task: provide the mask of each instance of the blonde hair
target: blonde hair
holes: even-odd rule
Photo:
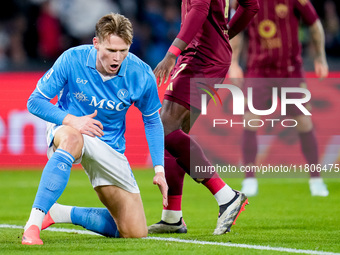
[[[100,18],[96,25],[95,32],[96,37],[101,41],[103,41],[107,36],[111,35],[115,35],[123,39],[128,45],[132,45],[133,32],[132,25],[128,18],[127,18],[122,15],[115,13],[110,13]]]

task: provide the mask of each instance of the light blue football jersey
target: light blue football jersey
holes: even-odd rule
[[[69,49],[62,54],[57,60],[53,66],[39,81],[37,85],[38,90],[47,98],[51,99],[58,95],[58,101],[56,105],[61,109],[66,112],[76,116],[82,116],[90,114],[97,110],[98,113],[95,119],[99,120],[103,125],[104,136],[98,137],[120,153],[124,153],[125,149],[125,141],[124,134],[126,129],[125,120],[126,113],[129,107],[133,104],[146,116],[151,115],[160,109],[161,105],[157,91],[157,86],[154,74],[149,66],[133,54],[129,53],[123,62],[117,75],[113,78],[104,82],[96,69],[96,60],[97,50],[91,45],[84,45]]]

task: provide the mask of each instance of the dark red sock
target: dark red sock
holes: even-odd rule
[[[226,185],[224,181],[220,178],[218,174],[215,174],[212,178],[206,179],[201,183],[208,188],[210,192],[214,195],[219,191]]]
[[[254,165],[257,153],[257,142],[256,131],[245,130],[243,131],[242,142],[242,151],[243,163],[245,166],[248,165]],[[253,172],[246,172],[245,177],[247,178],[251,177],[255,177],[255,173]]]
[[[311,130],[311,131],[303,133],[299,133],[301,149],[304,156],[306,160],[309,165],[314,164],[314,165],[318,164],[318,146],[315,134],[313,130]],[[320,173],[316,171],[312,172],[310,172],[310,176],[313,177],[320,177]]]
[[[182,167],[185,172],[189,174],[193,178],[200,179],[211,178],[214,174],[209,171],[205,172],[196,170],[196,166],[204,168],[211,167],[211,164],[205,155],[198,143],[187,134],[182,131],[183,130],[178,129],[169,134],[165,138],[165,147],[168,152],[177,159],[177,163]]]
[[[203,179],[202,184],[206,186],[210,191],[214,195],[225,186],[225,182],[221,179],[217,173],[213,173],[209,172],[205,173],[199,173],[195,172],[195,166],[203,166],[210,167],[211,165],[209,161],[204,154],[199,144],[188,135],[181,130],[176,130],[171,133],[165,137],[165,144],[166,148],[173,156],[177,157],[177,162],[190,176],[190,172],[192,178]]]
[[[166,150],[165,151],[165,158],[164,156],[165,164],[165,175],[167,183],[169,188],[168,193],[168,207],[167,207],[163,209],[172,210],[181,210],[181,204],[182,196],[183,184],[185,173],[185,172],[177,163],[175,158]]]
[[[164,210],[181,211],[181,205],[182,199],[182,195],[168,195],[168,205],[167,207],[163,207]]]

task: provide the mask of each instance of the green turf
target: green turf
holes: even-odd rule
[[[161,237],[172,237],[193,240],[242,244],[258,245],[320,251],[340,252],[340,179],[324,179],[330,191],[329,198],[310,197],[308,179],[301,178],[291,179],[259,179],[259,195],[249,199],[250,204],[241,215],[230,233],[222,236],[212,236],[217,219],[218,207],[212,195],[201,185],[197,184],[187,177],[184,186],[183,205],[184,218],[188,227],[188,234],[150,235]],[[24,246],[20,244],[22,229],[6,229],[0,228],[0,254],[40,254],[44,253],[81,254],[105,254],[109,253],[122,254],[258,254],[289,254],[284,252],[256,250],[252,249],[226,247],[204,244],[191,244],[166,241],[135,239],[114,239],[96,236],[43,231],[41,236],[45,244],[41,246]],[[40,177],[41,171],[0,171],[0,224],[10,224],[23,226],[28,218]],[[72,171],[69,183],[64,193],[58,201],[63,204],[97,207],[101,205],[86,176],[82,170]],[[134,172],[141,191],[148,225],[160,220],[161,210],[161,197],[157,187],[152,184],[153,171],[147,170]],[[234,189],[239,189],[241,185],[241,179],[232,178],[227,181]],[[69,224],[61,224],[54,227],[83,229]]]

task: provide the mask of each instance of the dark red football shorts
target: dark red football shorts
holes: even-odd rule
[[[215,93],[214,84],[221,84],[224,80],[229,68],[229,65],[219,66],[207,63],[193,54],[189,56],[180,56],[176,65],[172,73],[172,76],[168,88],[166,89],[164,99],[166,99],[180,104],[190,110],[190,107],[194,107],[201,110],[201,94],[206,92],[204,91],[209,91],[213,96]],[[208,95],[207,100],[211,99]]]

